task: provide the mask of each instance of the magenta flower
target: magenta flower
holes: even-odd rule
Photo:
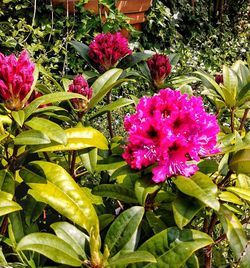
[[[7,108],[11,110],[17,110],[22,109],[25,103],[23,103],[24,99],[31,89],[32,84],[34,80],[33,73],[35,66],[29,59],[27,52],[23,51],[20,56],[18,60],[13,53],[9,56],[5,56],[0,52],[0,96],[4,102]]]
[[[122,156],[133,169],[140,169],[155,164],[153,168],[153,181],[157,183],[165,181],[169,177],[179,175],[189,176],[193,175],[198,168],[194,162],[198,162],[202,157],[219,152],[216,146],[217,143],[216,136],[220,130],[215,116],[209,114],[205,112],[201,98],[192,96],[190,99],[187,94],[182,94],[178,91],[174,91],[170,89],[164,89],[152,97],[143,97],[137,106],[135,114],[125,117],[124,125],[129,134],[128,143]]]
[[[77,93],[82,95],[87,98],[85,99],[73,99],[71,100],[74,107],[81,112],[85,112],[87,110],[88,100],[90,100],[92,96],[93,92],[92,88],[90,87],[89,87],[88,83],[82,75],[77,75],[73,80],[73,82],[69,87],[68,91],[70,92]]]
[[[119,60],[125,56],[128,55],[132,54],[132,52],[128,47],[128,41],[125,37],[124,38],[120,32],[114,34],[110,33],[106,33],[98,34],[94,39],[89,46],[89,57],[96,63],[100,65],[105,69],[103,70],[107,70],[114,66],[117,62]]]
[[[147,60],[147,64],[149,68],[151,75],[152,78],[154,82],[154,85],[158,88],[164,83],[168,75],[170,74],[171,70],[171,65],[169,59],[166,55],[162,54],[155,54],[154,56]]]

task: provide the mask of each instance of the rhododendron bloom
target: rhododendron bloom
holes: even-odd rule
[[[77,75],[73,80],[73,82],[69,87],[68,91],[70,92],[77,93],[82,95],[87,98],[85,99],[73,99],[71,100],[74,107],[81,112],[85,112],[86,111],[88,106],[88,102],[91,98],[93,93],[93,91],[91,87],[89,87],[88,83],[82,75]]]
[[[24,104],[24,99],[31,89],[32,84],[34,80],[33,74],[35,66],[30,60],[26,51],[23,51],[17,60],[14,54],[12,54],[9,56],[5,56],[0,52],[0,95],[5,104],[8,109],[13,110],[18,110],[23,108]]]
[[[154,56],[147,60],[147,64],[149,68],[151,74],[152,80],[153,78],[154,83],[157,88],[161,86],[165,81],[168,75],[170,74],[171,70],[171,65],[169,59],[166,55],[162,54],[155,54]]]
[[[217,142],[216,137],[220,129],[216,120],[216,117],[205,112],[201,97],[195,97],[193,96],[189,98],[187,94],[181,94],[180,92],[169,89],[164,89],[152,97],[143,97],[137,105],[135,114],[125,117],[124,125],[129,134],[128,143],[122,156],[133,169],[140,169],[155,164],[153,168],[153,181],[158,183],[164,181],[169,177],[177,175],[192,176],[198,168],[194,162],[198,162],[201,157],[216,153],[219,151],[216,147]]]
[[[125,37],[124,38],[120,32],[114,34],[110,33],[102,33],[97,35],[94,39],[89,46],[89,57],[96,63],[101,65],[104,69],[104,70],[108,70],[109,69],[115,65],[119,59],[123,58],[124,56],[132,54],[132,52],[128,47],[128,41]]]

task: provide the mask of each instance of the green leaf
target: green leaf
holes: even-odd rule
[[[145,262],[155,263],[156,261],[154,256],[148,252],[146,251],[136,251],[134,252],[120,251],[119,254],[110,259],[108,263],[109,263],[108,267],[118,265],[118,266],[123,265],[127,265],[132,263]]]
[[[152,194],[158,190],[159,190],[160,186],[154,183],[151,182],[153,181],[146,179],[140,179],[136,181],[135,186],[135,194],[138,201],[140,205],[144,206],[148,195]]]
[[[138,264],[131,266],[134,268],[172,268],[178,268],[182,267],[193,254],[197,250],[206,246],[214,242],[213,241],[212,238],[205,233],[196,230],[188,229],[180,230],[175,227],[171,227],[155,235],[145,242],[138,250],[145,250],[149,252],[155,256],[157,263],[144,265],[145,264]]]
[[[1,196],[0,199],[0,216],[1,216],[11,213],[15,211],[22,210],[22,207],[17,203],[11,200],[7,199],[6,199]]]
[[[187,195],[191,196],[196,198],[202,202],[206,205],[216,210],[219,210],[220,204],[218,200],[217,199],[217,187],[213,182],[211,178],[204,174],[200,172],[196,172],[192,177],[188,178],[182,176],[178,176],[177,178],[173,180],[179,190]]]
[[[218,213],[219,218],[225,233],[228,239],[230,246],[235,254],[236,258],[240,258],[241,254],[244,250],[246,246],[247,242],[247,240],[246,235],[240,222],[238,218],[229,210],[224,206],[222,204]]]
[[[206,159],[202,161],[198,164],[199,170],[199,171],[205,174],[210,174],[215,172],[218,171],[218,163],[214,160],[210,160]]]
[[[13,118],[18,124],[21,128],[22,127],[25,119],[25,114],[23,110],[18,110],[20,111],[12,111],[11,114]]]
[[[24,237],[24,233],[23,222],[19,210],[8,215],[9,220],[8,231],[9,237],[15,249],[17,243]]]
[[[117,199],[124,202],[129,203],[138,203],[138,202],[133,191],[130,190],[121,185],[115,184],[101,184],[97,186],[91,191],[95,195]]]
[[[104,215],[100,215],[99,218],[100,226],[100,230],[103,230],[105,228],[114,220],[115,216],[112,214],[102,214]]]
[[[246,150],[241,150],[234,154],[231,160],[230,159],[229,167],[231,170],[239,174],[240,173],[246,173],[246,174],[250,173],[250,149],[244,149]]]
[[[57,211],[72,221],[85,229],[89,232],[93,228],[98,230],[99,226],[99,222],[94,208],[91,202],[71,176],[61,167],[53,163],[41,161],[30,162],[32,170],[24,169],[20,170],[20,175],[22,178],[32,189],[28,192],[38,201],[48,204]],[[44,179],[47,179],[47,183],[44,183]],[[41,174],[39,178],[36,174]]]
[[[152,229],[155,234],[160,232],[166,229],[167,227],[164,222],[159,218],[161,217],[157,215],[152,211],[147,211],[146,213],[146,217],[149,225]]]
[[[126,69],[133,66],[142,61],[144,61],[151,57],[153,55],[143,52],[137,52],[130,55],[129,55],[122,59],[117,66],[117,68]]]
[[[183,195],[179,195],[173,202],[172,204],[174,216],[175,221],[177,226],[181,229],[189,223],[193,218],[203,207],[203,206],[197,199],[188,197],[188,196]]]
[[[45,134],[37,130],[29,130],[22,132],[14,138],[14,143],[17,145],[29,145],[46,144],[50,144],[51,142],[48,136]]]
[[[224,191],[219,194],[219,199],[223,201],[234,203],[234,204],[243,205],[243,203],[237,196],[232,193],[227,191]]]
[[[0,169],[0,187],[1,191],[14,195],[15,189],[15,182],[12,174],[7,170],[2,169],[1,171]]]
[[[95,171],[97,163],[97,156],[98,151],[97,148],[92,148],[94,149],[90,149],[87,153],[80,154],[80,156],[79,156],[84,166],[89,172],[93,174]]]
[[[27,106],[22,110],[25,112],[25,120],[32,114],[35,112],[40,105],[43,105],[51,103],[59,102],[67,100],[76,98],[85,99],[85,98],[83,95],[75,93],[69,92],[54,92],[56,93],[52,93],[44,95],[34,100]]]
[[[232,186],[233,187],[229,187],[225,188],[228,189],[226,190],[233,193],[237,195],[241,198],[246,200],[250,202],[250,190],[245,188],[234,187]]]
[[[72,128],[64,130],[67,138],[67,144],[65,145],[59,145],[55,143],[52,143],[47,146],[41,146],[33,147],[33,151],[37,152],[56,151],[62,151],[79,150],[87,148],[95,147],[99,149],[106,150],[108,149],[108,142],[107,140],[102,133],[95,129],[91,127],[80,127],[78,128]]]
[[[111,255],[112,256],[124,247],[138,228],[143,216],[144,212],[144,207],[135,206],[126,210],[120,214],[112,224],[108,231],[106,236],[105,239],[105,245],[107,245]]]
[[[67,142],[67,137],[63,129],[57,124],[47,119],[36,117],[34,117],[29,121],[24,124],[35,130],[40,131],[46,135],[52,140],[65,145]]]
[[[57,223],[53,223],[50,227],[53,229],[57,236],[70,245],[78,255],[82,257],[83,259],[87,259],[86,255],[84,250],[89,241],[89,237],[78,229],[73,225],[67,222],[55,222]]]
[[[78,257],[77,254],[71,246],[71,245],[59,238],[54,235],[46,233],[33,233],[26,236],[18,243],[17,247],[17,251],[21,251],[28,250],[37,252],[47,257],[57,263],[69,265],[73,267],[77,267],[81,266],[82,262]]]
[[[134,101],[130,99],[124,98],[120,98],[122,99],[118,99],[118,100],[111,103],[107,105],[106,105],[97,112],[92,116],[91,115],[90,120],[94,119],[96,117],[101,115],[106,112],[111,111],[113,111],[125,106],[127,106],[134,103]]]

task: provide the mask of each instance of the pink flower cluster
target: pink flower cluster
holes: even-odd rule
[[[108,70],[109,69],[115,65],[119,59],[123,58],[124,56],[132,54],[132,52],[128,47],[128,40],[122,36],[122,34],[118,32],[114,34],[110,33],[106,33],[98,34],[94,39],[89,46],[89,57],[96,63],[101,65],[104,69],[104,70]]]
[[[20,55],[18,60],[13,53],[9,56],[5,56],[0,52],[0,96],[4,101],[7,108],[11,110],[17,110],[22,109],[24,105],[23,101],[24,99],[31,89],[32,84],[34,80],[33,74],[35,66],[30,60],[26,51],[23,51]]]
[[[147,60],[147,64],[149,68],[151,75],[155,85],[157,88],[161,86],[165,81],[168,75],[170,74],[171,70],[171,65],[169,59],[166,55],[162,54],[155,54],[154,56]]]
[[[89,87],[88,83],[82,75],[77,75],[73,80],[73,82],[69,87],[68,91],[71,92],[80,94],[87,98],[85,99],[87,100],[81,99],[72,99],[72,102],[75,108],[80,111],[86,111],[87,109],[87,102],[89,101],[85,101],[91,99],[93,92],[92,88],[90,87]]]
[[[219,151],[216,147],[216,136],[220,130],[215,116],[207,114],[204,109],[201,97],[189,97],[185,94],[169,89],[164,89],[152,97],[143,97],[137,106],[135,114],[125,117],[124,125],[129,134],[128,143],[122,156],[133,169],[140,169],[156,164],[153,168],[153,181],[157,183],[165,181],[169,177],[176,175],[192,176],[198,168],[194,161],[199,161],[201,157],[216,153]]]

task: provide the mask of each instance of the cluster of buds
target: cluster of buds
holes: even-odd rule
[[[35,68],[35,64],[31,62],[26,51],[23,51],[18,59],[17,59],[13,53],[9,56],[5,56],[0,52],[0,97],[4,102],[6,107],[10,110],[19,110],[23,108],[26,102],[25,98],[30,91],[34,80],[33,73]]]
[[[221,74],[219,74],[215,76],[215,82],[218,84],[223,84],[223,75]]]
[[[147,60],[148,69],[149,67],[150,72],[153,82],[156,87],[157,88],[161,88],[161,87],[164,83],[168,75],[170,74],[171,70],[171,65],[169,59],[166,55],[162,54],[155,54],[154,56]]]
[[[85,113],[87,111],[88,107],[89,100],[91,99],[93,92],[92,88],[90,87],[89,87],[88,83],[82,75],[78,75],[73,79],[73,83],[69,86],[68,91],[69,92],[77,93],[80,94],[86,98],[82,99],[77,99],[79,98],[73,99],[71,101],[73,105],[76,110],[81,113]]]
[[[128,55],[132,54],[132,51],[129,49],[128,44],[128,40],[122,36],[122,34],[118,32],[114,34],[110,33],[106,33],[98,34],[94,39],[89,46],[89,57],[96,63],[102,66],[102,67],[104,71],[108,70],[115,65],[118,61],[119,60],[125,56]]]

